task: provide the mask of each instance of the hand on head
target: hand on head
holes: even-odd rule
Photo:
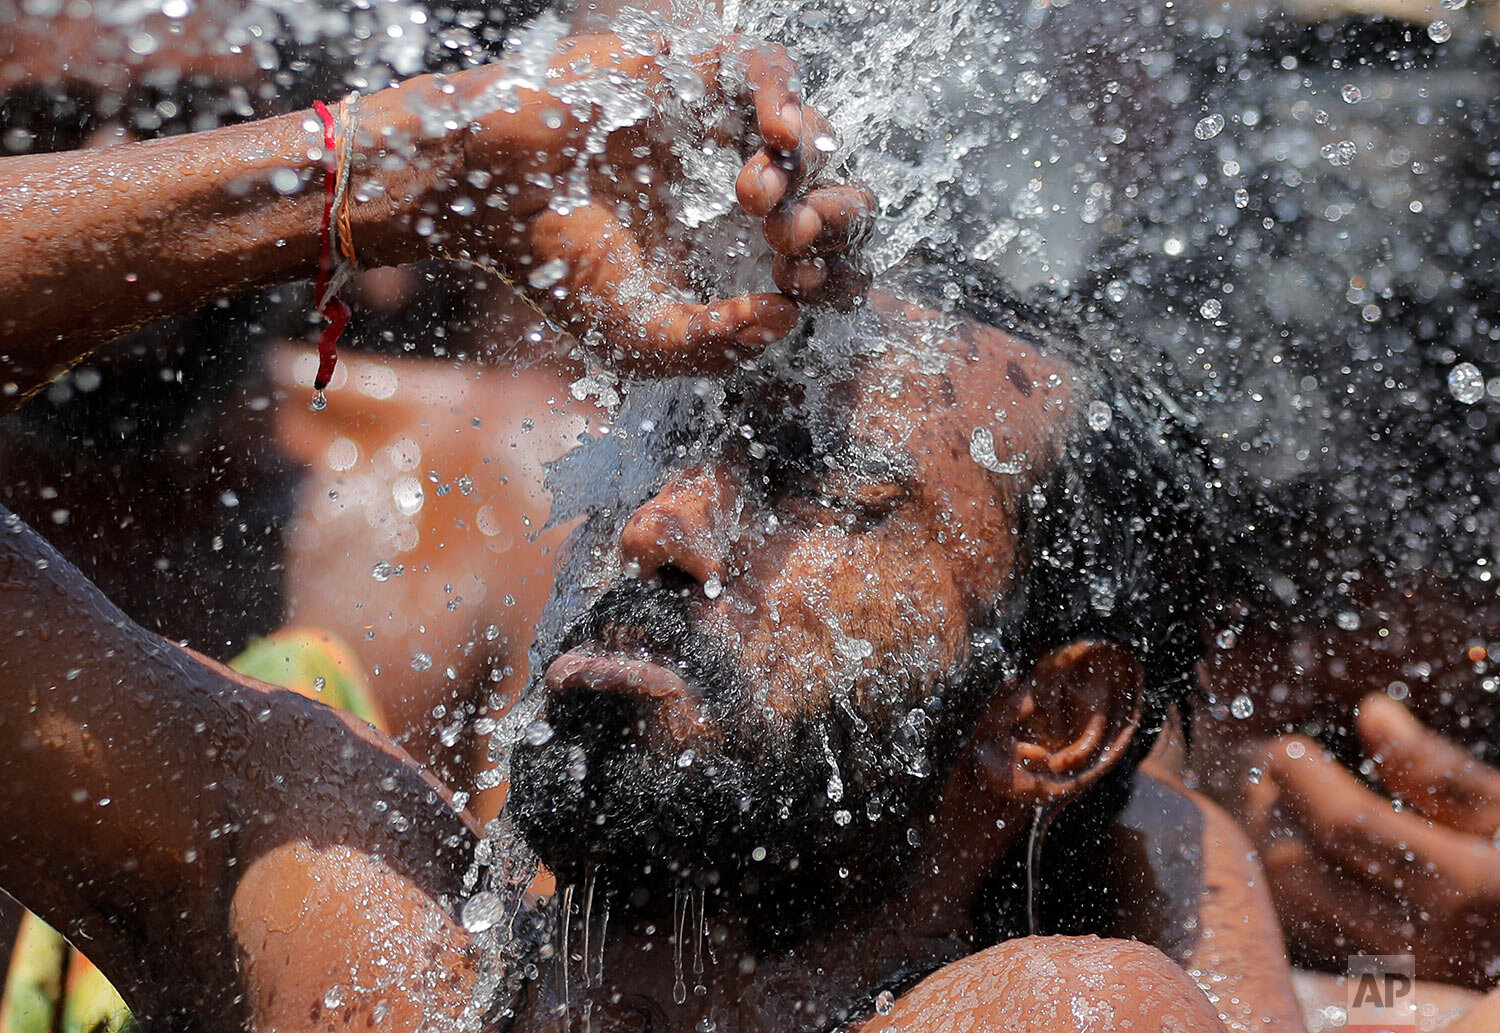
[[[1416,952],[1420,976],[1484,989],[1495,984],[1494,965],[1500,951],[1500,863],[1500,773],[1419,723],[1404,706],[1377,692],[1363,699],[1354,723],[1370,768],[1368,785],[1310,739],[1293,735],[1272,740],[1266,752],[1263,774],[1247,792],[1247,826],[1260,849],[1290,937],[1311,952],[1339,962],[1354,950],[1380,954]]]
[[[782,48],[728,37],[703,52],[680,55],[658,36],[649,47],[611,34],[566,39],[541,89],[514,88],[515,70],[504,64],[469,72],[454,81],[464,109],[495,109],[469,117],[464,157],[468,181],[457,186],[436,239],[440,250],[500,265],[536,304],[577,334],[600,333],[617,368],[639,374],[711,373],[789,333],[799,318],[797,302],[850,302],[865,286],[855,249],[870,228],[875,200],[864,187],[821,184],[833,137],[825,118],[797,96],[797,68]],[[682,137],[681,120],[664,117],[673,105],[699,92],[695,108],[718,110],[728,124],[703,133],[718,143],[759,138],[737,178],[737,197],[745,212],[764,221],[764,234],[774,253],[774,280],[784,293],[754,293],[705,303],[692,299],[683,255],[692,243],[671,212],[681,185],[680,151],[706,142]],[[645,101],[645,114],[615,119],[628,124],[611,129],[605,120],[623,95]]]

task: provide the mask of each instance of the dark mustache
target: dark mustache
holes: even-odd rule
[[[715,638],[702,633],[693,616],[691,603],[679,593],[651,582],[632,580],[610,588],[570,625],[562,640],[562,652],[601,641],[611,626],[628,629],[640,647],[651,653],[677,660],[686,668],[685,673],[690,680],[696,681],[706,696],[730,686],[739,667],[731,652]]]

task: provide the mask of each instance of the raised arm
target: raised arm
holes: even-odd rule
[[[717,135],[722,123],[755,126],[761,145],[749,147],[737,194],[779,253],[777,283],[804,298],[830,295],[848,282],[833,258],[869,224],[869,195],[849,188],[812,189],[827,148],[814,146],[827,124],[796,98],[796,68],[780,49],[732,42],[679,54],[665,38],[600,35],[565,39],[543,74],[525,70],[527,55],[448,78],[425,75],[359,100],[349,193],[350,235],[360,264],[372,267],[445,255],[495,266],[574,333],[602,332],[624,365],[660,370],[719,351],[753,349],[786,333],[796,321],[796,305],[786,296],[766,292],[709,304],[684,299],[680,225],[667,214],[678,172],[673,148]],[[317,270],[323,203],[323,126],[311,111],[228,128],[99,151],[0,160],[0,403],[15,404],[98,344],[133,327],[243,288],[309,277]],[[670,118],[684,92],[712,118]],[[698,77],[698,88],[683,90],[684,77]]]
[[[458,1015],[467,999],[467,937],[451,917],[443,895],[456,894],[475,839],[443,789],[397,748],[357,721],[290,693],[251,683],[141,630],[20,520],[0,511],[0,603],[8,632],[0,641],[0,807],[8,828],[7,850],[0,852],[0,885],[83,947],[122,991],[148,1028],[305,1021],[326,997],[357,1014],[385,1016],[387,1028],[416,1028],[427,1008]]]

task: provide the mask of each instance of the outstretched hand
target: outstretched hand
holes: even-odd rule
[[[833,139],[825,118],[797,96],[797,67],[781,47],[729,38],[706,50],[678,55],[663,37],[629,41],[612,34],[567,38],[544,75],[523,84],[510,63],[465,73],[452,81],[468,123],[464,157],[466,172],[433,239],[448,254],[456,242],[465,257],[498,265],[538,306],[578,335],[600,334],[616,367],[632,373],[714,372],[790,333],[799,318],[797,301],[847,302],[864,287],[854,251],[871,226],[875,200],[863,187],[821,184]],[[674,219],[684,147],[734,146],[749,154],[736,181],[737,200],[749,215],[763,220],[764,235],[775,254],[774,279],[783,293],[756,293],[703,303],[691,295],[684,260],[686,228]]]
[[[1249,787],[1247,802],[1250,830],[1259,847],[1284,918],[1294,926],[1293,937],[1332,959],[1352,953],[1416,953],[1420,976],[1484,989],[1496,985],[1500,948],[1500,772],[1420,724],[1404,706],[1377,692],[1361,701],[1355,724],[1377,792],[1311,740],[1298,736],[1278,737],[1267,749],[1263,775]]]

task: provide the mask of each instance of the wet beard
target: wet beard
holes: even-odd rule
[[[649,650],[681,658],[722,741],[667,745],[640,731],[652,727],[651,703],[609,691],[575,690],[548,695],[546,715],[554,734],[542,745],[518,744],[513,756],[510,808],[519,828],[545,863],[565,881],[580,881],[589,871],[617,897],[670,901],[668,890],[690,884],[706,887],[743,912],[771,939],[780,940],[819,926],[898,886],[962,738],[964,707],[949,705],[973,694],[960,691],[947,701],[945,686],[964,686],[964,678],[916,688],[912,677],[890,672],[864,684],[864,699],[911,700],[895,713],[859,714],[848,704],[774,724],[763,719],[728,647],[699,634],[677,595],[634,583],[606,593],[567,639],[573,643],[594,640],[608,622],[617,621],[642,630]],[[833,780],[828,751],[838,764],[839,781]],[[682,764],[684,747],[692,750],[690,763]],[[929,706],[909,710],[925,697]]]

